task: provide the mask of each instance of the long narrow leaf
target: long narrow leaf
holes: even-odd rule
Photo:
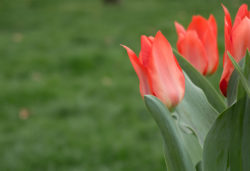
[[[206,138],[204,147],[203,158],[203,167],[204,171],[249,171],[250,169],[250,146],[249,148],[250,140],[250,136],[249,132],[250,126],[250,101],[249,97],[245,97],[238,101],[219,116],[209,132]]]
[[[165,152],[166,150],[165,156],[166,160],[167,168],[170,171],[195,171],[195,169],[191,159],[185,147],[180,134],[177,127],[176,126],[175,121],[172,117],[171,114],[161,102],[156,97],[148,95],[147,94],[144,98],[147,108],[148,108],[159,127],[161,131],[165,144]]]
[[[227,102],[228,106],[230,106],[234,104],[237,100],[237,96],[239,88],[239,79],[240,81],[238,73],[235,71],[234,70],[230,78],[227,89]]]
[[[240,68],[240,67],[236,61],[234,59],[230,53],[228,51],[228,55],[231,61],[235,68],[235,69],[239,75],[241,82],[244,88],[245,89],[247,94],[248,94],[249,97],[250,95],[250,86],[247,79],[245,77],[243,73]]]

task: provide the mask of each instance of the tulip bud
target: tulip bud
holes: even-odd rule
[[[219,60],[217,44],[217,27],[215,19],[212,14],[207,20],[201,16],[193,16],[192,21],[186,31],[183,26],[176,22],[175,23],[176,30],[178,35],[178,39],[177,46],[179,53],[183,55],[201,74],[206,75],[212,74],[216,71],[218,64]]]
[[[170,109],[174,107],[183,99],[185,91],[185,78],[183,73],[172,51],[171,46],[168,41],[159,30],[155,37],[151,37],[141,36],[141,51],[138,58],[132,50],[125,46],[123,46],[127,51],[128,55],[138,77],[140,82],[140,91],[142,96],[147,95],[153,95],[157,97]]]
[[[229,80],[234,69],[233,65],[230,60],[227,53],[228,52],[232,55],[237,62],[238,62],[245,56],[247,49],[250,50],[250,11],[248,11],[248,6],[244,3],[239,9],[235,18],[234,24],[232,25],[231,17],[229,12],[226,7],[222,5],[225,13],[224,23],[225,45],[225,50],[223,60],[223,71],[220,82],[220,89],[224,96],[227,96],[227,89]]]

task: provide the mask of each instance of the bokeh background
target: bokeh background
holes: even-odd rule
[[[207,18],[213,12],[218,24],[218,43],[221,58],[224,50],[223,21],[224,14],[221,5],[222,1],[214,0],[174,0],[121,0],[119,4],[104,4],[102,0],[0,0],[0,171],[36,171],[55,170],[66,171],[73,170],[96,171],[133,171],[137,170],[152,171],[161,171],[165,169],[161,138],[158,128],[147,111],[140,96],[137,77],[124,50],[120,47],[121,43],[129,46],[138,53],[140,48],[140,34],[154,35],[160,29],[174,47],[177,39],[174,24],[175,20],[187,27],[193,15],[201,14]],[[232,0],[223,2],[228,8],[233,16],[242,2],[249,3],[249,1]],[[209,78],[218,89],[218,82],[221,71],[221,62],[218,72],[213,76]]]

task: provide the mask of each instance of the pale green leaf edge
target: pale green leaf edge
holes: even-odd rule
[[[241,70],[239,65],[238,64],[234,59],[230,53],[228,52],[227,52],[230,59],[235,68],[235,69],[239,75],[240,77],[240,79],[244,88],[245,88],[246,92],[248,95],[249,97],[250,95],[250,85],[249,85],[247,80]]]

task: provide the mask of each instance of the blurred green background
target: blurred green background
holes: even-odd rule
[[[191,20],[192,15],[201,14],[207,18],[210,13],[214,14],[218,24],[219,34],[218,38],[220,54],[221,57],[224,49],[223,40],[223,16],[223,11],[218,0],[181,0],[123,0],[117,5],[106,5],[100,0],[0,0],[0,170],[5,171],[70,170],[103,171],[126,171],[131,170],[158,171],[165,170],[161,139],[159,131],[151,116],[146,110],[139,93],[137,77],[124,50],[120,47],[121,43],[127,45],[139,53],[140,34],[153,35],[160,29],[174,47],[177,38],[174,26],[175,19],[186,27]],[[233,16],[242,1],[233,0],[224,2]],[[220,68],[216,74],[210,78],[214,85],[218,87],[218,80],[221,73],[221,62]]]

